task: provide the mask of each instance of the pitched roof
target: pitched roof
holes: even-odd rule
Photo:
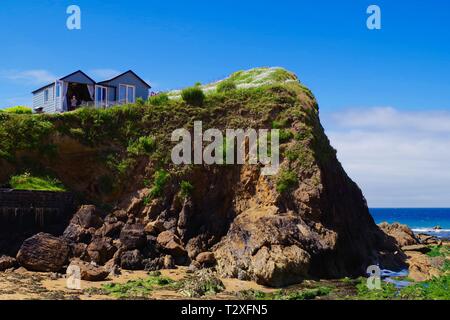
[[[55,79],[56,82],[56,80],[63,81],[67,78],[77,73],[80,73],[90,80],[94,84],[96,83],[92,78],[87,75],[87,74],[80,70],[78,70],[74,72],[59,79]],[[33,91],[32,94],[34,94],[44,89],[53,85],[55,83],[53,82],[51,83],[46,85],[38,89]]]
[[[136,78],[144,84],[150,89],[151,87],[150,85],[137,75],[134,71],[130,70],[127,71],[113,78],[103,81],[97,83],[99,84],[104,84],[108,82],[110,82],[128,73],[129,73],[133,74]],[[59,79],[54,79],[57,80],[63,81],[67,78],[77,73],[80,73],[90,80],[94,84],[96,84],[96,82],[90,77],[87,74],[80,70],[78,70],[74,72]],[[32,94],[34,94],[48,87],[53,86],[54,82],[51,83],[46,85],[38,89],[33,91]]]
[[[151,88],[151,86],[140,77],[133,71],[131,70],[129,70],[116,76],[115,77],[108,80],[103,81],[99,82],[99,84],[103,84],[109,82],[110,82],[128,73],[130,73],[132,74],[139,80],[149,88]]]

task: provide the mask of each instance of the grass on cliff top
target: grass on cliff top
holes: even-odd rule
[[[12,176],[9,183],[12,188],[18,190],[48,191],[59,192],[63,192],[67,190],[62,183],[58,180],[54,178],[48,177],[39,177],[33,176],[28,173],[24,173],[24,174]]]
[[[103,109],[94,109],[86,108],[61,114],[48,114],[32,115],[0,113],[0,162],[4,161],[21,170],[32,170],[27,163],[48,168],[51,161],[58,158],[61,138],[68,138],[95,152],[98,163],[93,165],[106,165],[107,172],[93,182],[101,194],[118,193],[139,166],[145,161],[150,161],[154,169],[144,179],[151,180],[153,175],[157,170],[162,169],[172,173],[176,168],[171,166],[170,153],[172,145],[171,135],[174,130],[181,128],[192,130],[194,121],[203,121],[203,130],[211,128],[222,130],[226,128],[279,128],[282,143],[291,145],[280,155],[289,161],[288,172],[299,172],[301,168],[311,167],[316,159],[326,159],[333,153],[317,117],[317,104],[309,90],[296,81],[296,77],[283,69],[276,68],[269,71],[262,69],[234,74],[230,78],[237,82],[244,81],[248,76],[257,82],[262,79],[272,79],[271,85],[264,81],[259,82],[258,86],[215,92],[207,94],[201,106],[192,106],[181,100],[170,99],[164,94],[151,98],[146,102]],[[295,185],[295,177],[285,175],[278,180],[280,190],[287,192]],[[291,132],[292,123],[301,123],[300,132]],[[143,180],[136,183],[143,184]]]

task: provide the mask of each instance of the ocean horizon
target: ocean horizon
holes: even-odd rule
[[[370,208],[369,211],[377,224],[384,222],[392,223],[396,222],[407,225],[409,227],[416,233],[424,233],[439,237],[440,238],[450,238],[450,208]],[[441,229],[436,230],[435,227],[440,227]]]

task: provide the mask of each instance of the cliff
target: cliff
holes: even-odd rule
[[[101,210],[85,208],[75,216],[62,237],[74,247],[68,259],[76,257],[109,265],[115,264],[131,269],[168,267],[171,263],[201,265],[205,257],[222,275],[250,279],[273,286],[283,286],[308,277],[338,277],[364,274],[367,265],[379,263],[392,268],[402,263],[394,254],[398,247],[374,224],[362,192],[344,171],[320,124],[318,105],[312,93],[291,73],[280,68],[260,68],[233,74],[226,81],[234,83],[238,88],[219,92],[215,89],[221,82],[202,86],[207,96],[201,106],[188,105],[180,97],[180,92],[169,92],[170,99],[153,98],[149,102],[103,110],[85,109],[58,115],[16,115],[0,113],[0,184],[6,182],[12,174],[28,171],[37,174],[47,173],[59,178],[69,190],[77,193],[82,203],[95,203]],[[172,131],[181,127],[192,131],[194,121],[203,121],[203,129],[248,128],[280,128],[281,168],[276,176],[261,176],[261,165],[174,165],[169,157],[174,143],[170,141]],[[100,222],[94,225],[79,223],[86,215],[97,216]]]

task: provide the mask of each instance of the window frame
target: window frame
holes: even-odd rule
[[[121,87],[125,87],[125,98],[124,102],[125,104],[134,103],[136,102],[136,86],[132,85],[124,84],[119,84],[119,102],[122,103],[122,100],[120,95],[121,91]],[[129,88],[132,88],[133,90],[133,102],[130,101],[128,93],[129,93]]]

